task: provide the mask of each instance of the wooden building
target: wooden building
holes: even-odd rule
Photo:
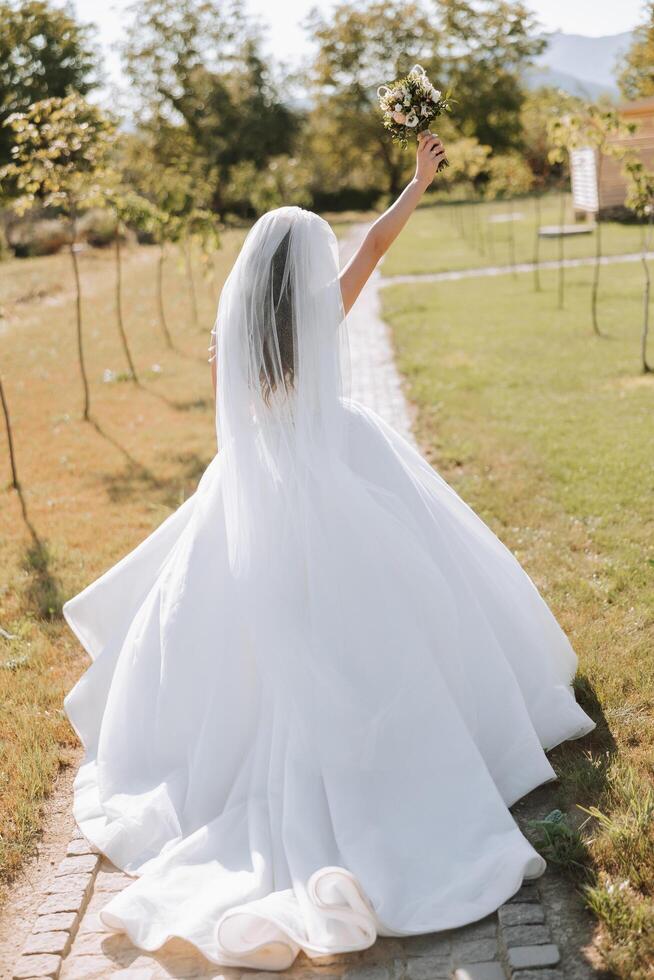
[[[626,180],[622,173],[622,163],[607,155],[603,157],[598,184],[597,153],[588,147],[570,151],[572,192],[575,212],[579,214],[594,214],[613,211],[624,207],[626,194]],[[637,131],[625,139],[616,142],[637,152],[645,166],[654,170],[654,96],[624,104],[619,107],[620,116],[627,122],[636,123]]]

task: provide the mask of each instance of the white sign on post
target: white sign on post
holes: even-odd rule
[[[599,205],[598,195],[597,172],[595,152],[590,146],[571,150],[570,155],[571,178],[573,202],[575,210],[597,213]]]

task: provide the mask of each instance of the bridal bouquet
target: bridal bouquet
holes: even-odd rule
[[[448,93],[444,96],[434,87],[422,66],[415,64],[407,76],[387,85],[383,85],[376,89],[384,125],[390,132],[393,140],[406,148],[409,138],[429,129],[431,121],[444,113],[452,111]],[[439,165],[439,171],[449,164],[444,158]]]

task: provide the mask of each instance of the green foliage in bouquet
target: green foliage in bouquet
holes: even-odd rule
[[[443,114],[451,112],[453,102],[448,91],[444,95],[433,85],[422,66],[416,64],[407,75],[387,85],[380,86],[377,91],[384,126],[391,134],[393,141],[406,148],[410,139],[417,138],[420,133],[430,130],[431,122]],[[448,161],[444,159],[439,166],[439,170],[448,165]]]

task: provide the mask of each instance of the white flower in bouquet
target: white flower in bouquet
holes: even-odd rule
[[[409,138],[429,130],[431,122],[443,113],[451,111],[451,100],[447,92],[444,97],[441,91],[434,87],[423,67],[415,64],[406,77],[379,87],[377,93],[384,126],[390,131],[392,139],[404,147],[408,145]],[[442,160],[439,169],[448,165],[446,160]]]

